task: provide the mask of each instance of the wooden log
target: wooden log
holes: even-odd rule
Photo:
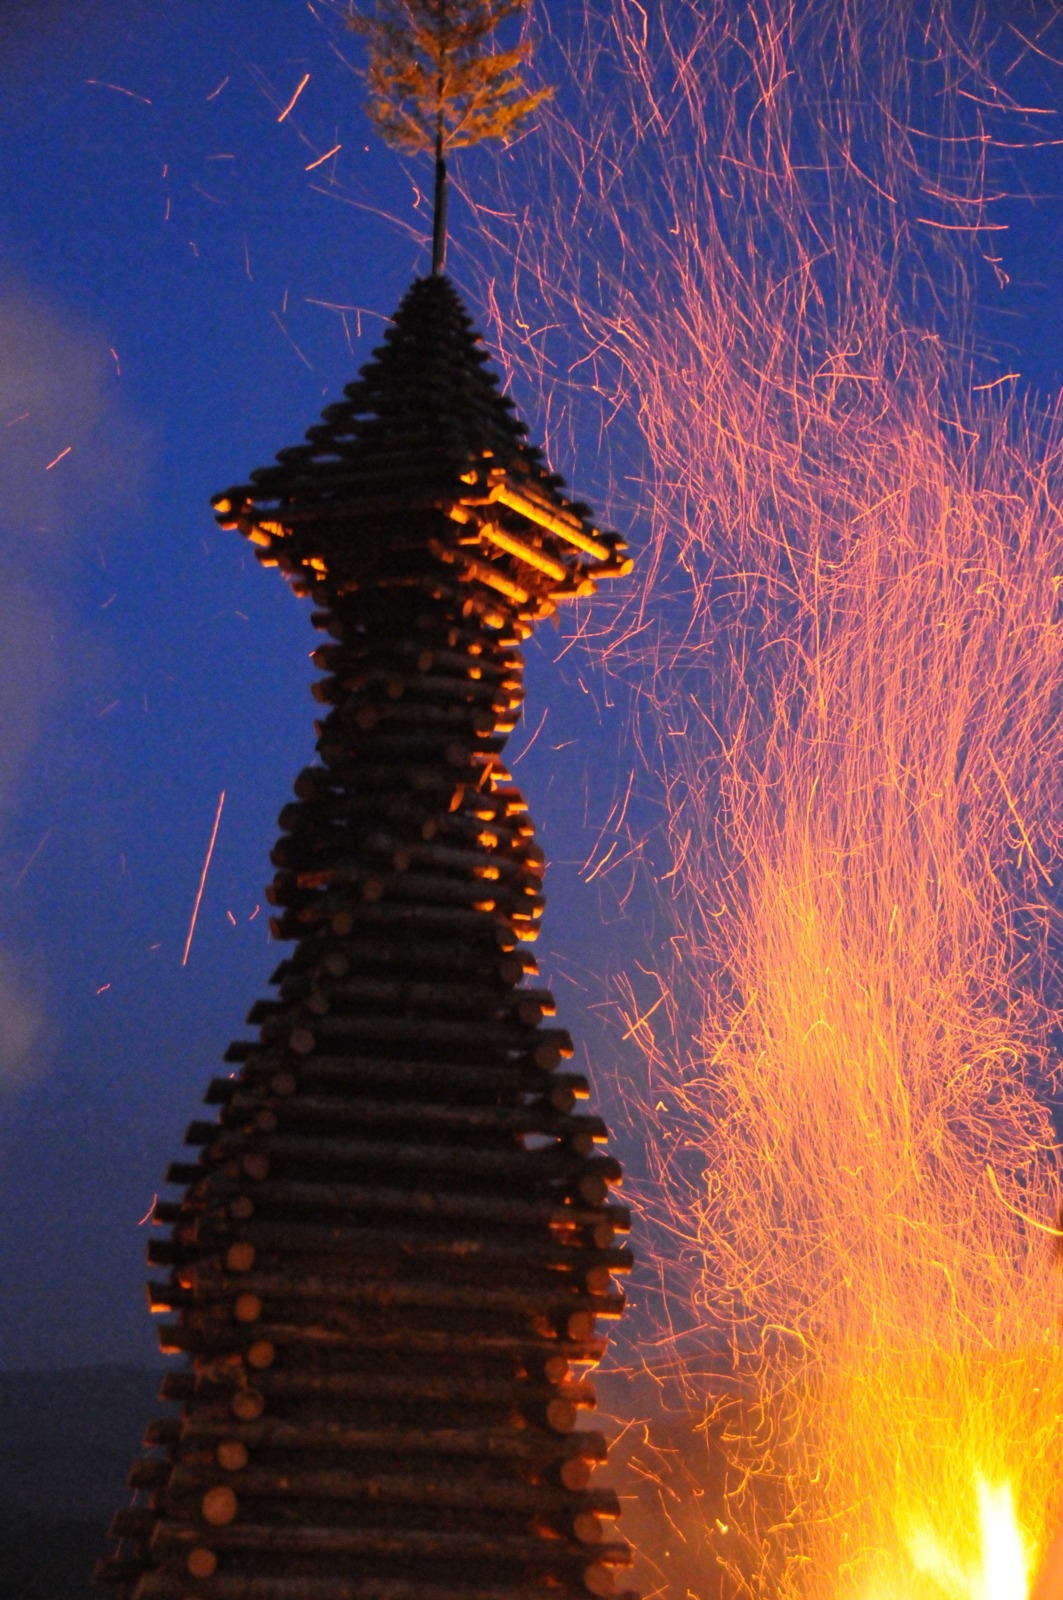
[[[431,1579],[386,1577],[362,1571],[355,1575],[308,1576],[300,1572],[278,1575],[218,1572],[210,1579],[209,1600],[543,1600],[542,1587],[538,1581],[505,1580],[492,1571],[488,1574],[463,1574],[458,1581],[441,1580],[436,1572]],[[201,1594],[208,1600],[208,1590],[199,1588],[179,1573],[162,1569],[143,1574],[132,1600],[185,1600],[192,1594]],[[640,1600],[635,1591],[616,1592],[612,1600]]]
[[[485,635],[476,618],[471,621],[463,615],[460,635],[455,637],[456,629],[449,629],[445,638],[436,633],[423,636],[421,643],[433,653],[435,660],[430,669],[434,671],[447,661],[446,651],[453,651],[455,658],[471,659],[478,675],[490,681],[493,672],[501,682],[523,683],[524,660],[523,645],[528,636],[517,624]],[[427,670],[420,650],[418,656],[418,670]],[[467,591],[457,585],[453,591],[456,598]],[[405,650],[405,644],[400,641],[398,648],[400,652]]]
[[[194,1546],[187,1552],[186,1563],[187,1572],[194,1578],[203,1579],[211,1577],[217,1569],[218,1561],[214,1551],[204,1546]]]
[[[129,1587],[136,1583],[147,1567],[147,1559],[142,1556],[123,1557],[109,1556],[98,1559],[94,1564],[91,1576],[91,1582],[96,1585],[111,1585]]]
[[[535,841],[529,825],[525,825],[519,818],[514,821],[504,819],[489,808],[487,817],[481,816],[478,795],[461,807],[438,816],[435,836],[444,839],[452,839],[469,844],[475,844],[486,838],[494,841],[493,849],[511,855],[521,855],[535,870],[545,865],[545,854]]]
[[[479,680],[495,691],[509,691],[510,687],[520,688],[523,674],[523,659],[516,653],[499,652],[493,656],[486,653],[475,655],[458,651],[442,645],[409,646],[415,659],[417,680],[439,678],[446,682],[449,673],[460,682]]]
[[[469,705],[489,710],[500,716],[506,716],[523,703],[524,693],[519,676],[500,672],[486,674],[474,658],[469,658],[465,672],[449,674],[427,672],[373,664],[367,669],[337,669],[335,680],[353,693],[356,688],[392,700],[416,700]]]
[[[507,918],[500,912],[446,905],[387,901],[377,902],[347,903],[339,907],[315,906],[312,924],[307,924],[292,912],[277,920],[276,938],[312,940],[315,948],[327,931],[342,941],[351,935],[385,929],[392,935],[413,929],[419,934],[449,934],[472,941],[492,942],[500,949],[513,949],[518,941]]]
[[[310,1164],[316,1168],[385,1165],[393,1173],[411,1169],[421,1173],[467,1177],[477,1182],[496,1178],[519,1192],[527,1192],[532,1184],[579,1184],[584,1177],[595,1177],[607,1185],[620,1183],[622,1171],[618,1162],[610,1156],[581,1157],[555,1145],[536,1149],[504,1148],[470,1148],[463,1145],[439,1145],[384,1139],[331,1138],[321,1135],[276,1134],[269,1138],[268,1144],[243,1134],[223,1131],[210,1151],[211,1159],[220,1162],[236,1158],[251,1178],[257,1174],[247,1166],[247,1157],[262,1155],[271,1163]]]
[[[518,1275],[523,1282],[533,1273],[567,1274],[573,1283],[596,1295],[610,1290],[612,1274],[630,1271],[630,1258],[625,1251],[548,1240],[545,1244],[505,1245],[489,1234],[442,1241],[429,1233],[338,1225],[332,1227],[291,1222],[242,1222],[217,1213],[208,1215],[173,1240],[151,1241],[147,1254],[150,1265],[185,1270],[224,1251],[224,1269],[231,1274],[247,1273],[256,1265],[284,1272],[287,1256],[298,1259],[306,1271],[321,1272],[338,1258],[348,1258],[348,1274],[400,1271],[406,1277],[431,1265],[449,1270],[447,1276],[476,1281],[488,1275],[495,1284]],[[175,1300],[172,1284],[153,1286],[153,1309],[169,1310],[182,1301]]]
[[[495,710],[493,696],[482,702],[470,697],[453,697],[449,700],[414,698],[411,694],[399,700],[375,700],[367,690],[349,691],[336,683],[332,703],[336,708],[325,724],[337,738],[346,737],[353,727],[361,735],[373,734],[375,742],[383,739],[404,740],[443,731],[450,737],[477,739],[494,733],[498,723],[508,719],[508,708]]]
[[[312,803],[344,795],[355,800],[366,799],[386,817],[388,804],[386,797],[394,789],[405,800],[415,795],[440,797],[445,807],[453,796],[458,777],[439,766],[416,760],[365,760],[341,774],[324,767],[308,767],[298,776],[293,787],[300,801]]]
[[[511,783],[500,779],[490,792],[476,793],[474,810],[477,816],[484,815],[485,820],[488,814],[509,819],[514,826],[526,828],[530,836],[533,830],[528,814],[527,804],[519,789]]]
[[[312,1027],[297,1021],[293,1027],[284,1020],[263,1032],[264,1043],[287,1038],[295,1055],[304,1058],[321,1052],[321,1047],[351,1041],[351,1054],[358,1041],[386,1042],[401,1047],[462,1049],[473,1054],[473,1059],[505,1052],[509,1057],[524,1059],[549,1071],[563,1058],[575,1053],[567,1030],[530,1027],[516,1023],[475,1025],[474,1021],[364,1014],[314,1018]]]
[[[541,1243],[508,1240],[471,1232],[443,1236],[384,1227],[366,1228],[343,1223],[330,1227],[319,1223],[261,1220],[235,1224],[225,1216],[203,1216],[192,1228],[194,1242],[206,1249],[229,1243],[237,1226],[242,1239],[253,1246],[257,1254],[268,1252],[289,1252],[307,1257],[331,1253],[390,1258],[429,1256],[444,1260],[451,1257],[470,1268],[480,1265],[493,1269],[518,1262],[522,1268],[535,1267],[579,1275],[600,1267],[609,1273],[628,1273],[632,1264],[631,1253],[623,1248],[589,1249],[557,1242],[551,1235]]]
[[[428,934],[441,937],[453,936],[469,943],[490,944],[501,950],[513,950],[515,943],[511,930],[501,914],[491,915],[481,911],[441,905],[386,902],[381,904],[348,904],[332,921],[331,933],[337,937],[341,950],[348,937],[385,932],[391,937],[400,937],[414,930],[420,937]]]
[[[392,940],[383,939],[334,941],[326,952],[297,952],[297,959],[280,964],[270,981],[279,984],[283,997],[299,998],[309,993],[314,980],[321,976],[340,978],[376,969],[431,973],[435,979],[442,977],[515,986],[524,976],[536,976],[539,970],[534,958],[521,952],[503,953],[493,939],[466,946],[445,938]]]
[[[552,996],[545,992],[499,986],[477,986],[484,1004],[476,1008],[462,999],[464,986],[452,983],[425,984],[422,974],[414,973],[410,980],[371,976],[333,980],[325,976],[315,982],[298,1002],[262,1002],[247,1019],[248,1023],[261,1022],[275,1016],[287,1016],[291,1022],[303,1022],[313,1031],[319,1018],[332,1017],[338,1020],[362,1014],[362,1007],[389,1012],[396,1010],[410,1017],[420,1014],[448,1014],[458,1017],[475,1017],[478,1013],[498,1024],[534,1028],[557,1011]],[[415,998],[415,992],[434,986],[440,994],[437,1004]],[[442,996],[449,989],[449,1004]],[[476,992],[470,981],[468,990]]]
[[[497,565],[473,556],[467,548],[455,547],[445,539],[429,538],[428,548],[439,560],[456,568],[463,580],[471,585],[473,581],[502,596],[513,605],[525,606],[539,587],[537,575],[527,574],[524,582],[518,583],[501,563]]]
[[[120,1540],[126,1538],[143,1539],[149,1537],[159,1515],[158,1511],[150,1508],[123,1508],[114,1514],[108,1529],[108,1539]]]
[[[361,1055],[343,1056],[308,1055],[299,1062],[299,1079],[280,1061],[254,1044],[244,1055],[246,1064],[240,1077],[213,1078],[205,1097],[208,1104],[226,1104],[248,1085],[268,1096],[289,1096],[300,1085],[309,1092],[322,1088],[356,1093],[359,1088],[385,1089],[396,1098],[426,1095],[441,1086],[467,1100],[485,1099],[495,1104],[499,1095],[537,1095],[557,1112],[568,1113],[577,1101],[588,1099],[589,1087],[584,1075],[556,1072],[530,1064],[505,1061],[469,1065],[443,1060],[422,1060]],[[178,1221],[180,1205],[172,1214],[159,1220]]]
[[[256,525],[262,521],[298,532],[342,515],[344,520],[356,521],[363,517],[378,517],[393,510],[404,493],[419,497],[412,509],[438,511],[447,492],[454,493],[456,475],[452,468],[427,473],[411,452],[405,473],[397,466],[386,472],[376,469],[367,472],[354,457],[331,459],[307,444],[278,453],[279,466],[261,470],[251,501],[251,518]],[[334,508],[334,496],[350,504],[341,512]],[[271,503],[282,496],[285,504],[275,507]]]
[[[490,502],[501,504],[578,550],[602,562],[609,561],[615,552],[615,544],[606,541],[594,530],[588,531],[588,525],[581,519],[570,513],[560,512],[528,492],[527,488],[519,487],[504,479],[492,485],[488,498]]]
[[[127,1487],[136,1490],[155,1490],[165,1485],[171,1473],[171,1464],[168,1460],[153,1459],[135,1462],[127,1476]]]
[[[517,1377],[509,1361],[464,1358],[420,1368],[389,1373],[372,1366],[330,1371],[272,1365],[256,1373],[256,1385],[268,1403],[289,1400],[328,1402],[331,1411],[342,1401],[384,1400],[403,1403],[444,1404],[467,1413],[468,1408],[525,1405],[542,1408],[558,1397],[579,1410],[595,1409],[596,1397],[592,1382],[568,1380],[568,1363],[553,1357],[535,1364],[545,1373],[548,1367],[562,1374],[560,1382]],[[242,1374],[241,1370],[223,1367],[197,1379],[199,1405],[208,1404],[218,1394],[224,1402]]]
[[[558,1532],[571,1532],[579,1542],[601,1544],[603,1537],[602,1519],[615,1520],[621,1514],[617,1496],[610,1490],[567,1491],[562,1487],[494,1476],[449,1473],[434,1476],[356,1471],[338,1467],[310,1470],[292,1464],[294,1457],[288,1456],[282,1469],[253,1466],[241,1471],[235,1484],[241,1500],[295,1498],[339,1503],[366,1501],[381,1506],[518,1514],[524,1517],[542,1516],[551,1518]],[[210,1478],[208,1470],[178,1466],[170,1479],[167,1498],[172,1504],[199,1495]],[[149,1511],[144,1533],[149,1536],[159,1514]]]
[[[561,1460],[606,1461],[607,1443],[600,1431],[582,1430],[560,1435],[533,1428],[501,1427],[411,1427],[400,1422],[383,1427],[366,1427],[332,1419],[288,1420],[265,1416],[247,1422],[195,1412],[182,1419],[182,1436],[186,1445],[215,1444],[223,1438],[241,1442],[250,1451],[324,1451],[336,1454],[492,1461],[536,1469]]]
[[[390,1310],[475,1311],[485,1314],[554,1319],[567,1326],[593,1329],[594,1317],[620,1317],[626,1300],[621,1292],[589,1296],[557,1274],[548,1285],[529,1288],[497,1282],[467,1284],[435,1278],[348,1278],[343,1281],[292,1271],[253,1271],[240,1277],[240,1293],[234,1298],[232,1277],[209,1263],[200,1263],[189,1269],[196,1304],[220,1300],[231,1302],[236,1320],[251,1323],[261,1320],[267,1305],[288,1306],[302,1302],[338,1307],[385,1307]],[[189,1294],[183,1287],[148,1285],[160,1295],[166,1290],[174,1297]]]
[[[318,826],[283,836],[271,850],[272,863],[298,875],[344,865],[355,873],[386,866],[408,871],[411,865],[426,866],[448,873],[522,877],[538,889],[545,861],[541,851],[517,830],[448,812],[435,812],[430,829],[422,822],[416,836],[396,830],[394,817],[388,816],[389,828],[382,828],[379,810],[356,826],[324,820]],[[460,823],[465,833],[455,844],[435,843],[435,836],[451,834]]]
[[[375,903],[386,897],[421,905],[470,908],[511,918],[516,914],[539,915],[545,903],[541,896],[518,885],[504,886],[466,876],[375,870],[368,865],[359,868],[342,865],[323,871],[315,880],[279,872],[264,894],[269,904],[296,913],[311,907],[318,915],[345,915],[351,912],[359,894],[363,901]]]
[[[361,975],[336,978],[323,974],[311,983],[299,982],[281,985],[281,1001],[257,1001],[245,1020],[255,1026],[271,1015],[286,1013],[292,1009],[292,1002],[302,1001],[317,1016],[335,1007],[360,1003],[408,1012],[426,1011],[449,1016],[505,1017],[524,1007],[533,1007],[535,1015],[525,1026],[536,1026],[543,1016],[553,1015],[557,1008],[549,991],[473,981],[469,973],[458,971],[453,978],[423,978],[413,967],[399,977]]]
[[[353,1323],[341,1328],[314,1323],[277,1320],[261,1323],[250,1332],[223,1318],[186,1315],[182,1322],[157,1327],[160,1347],[165,1354],[190,1354],[198,1360],[212,1361],[220,1357],[241,1359],[254,1342],[269,1342],[298,1360],[326,1353],[331,1356],[357,1354],[361,1359],[371,1355],[390,1360],[411,1357],[482,1360],[497,1359],[532,1361],[560,1358],[575,1364],[595,1365],[604,1357],[608,1342],[603,1335],[588,1332],[576,1337],[502,1329],[440,1329],[399,1325],[386,1329]],[[236,1406],[249,1402],[262,1409],[262,1397],[249,1390],[239,1390],[233,1398],[234,1415],[250,1415]]]
[[[234,1523],[239,1511],[239,1503],[235,1492],[229,1484],[216,1484],[207,1488],[200,1498],[199,1509],[201,1518],[212,1530],[215,1542],[222,1536],[222,1531]],[[178,1489],[183,1471],[187,1470],[178,1463],[171,1474],[168,1486],[168,1499]],[[157,1549],[166,1524],[160,1519],[154,1527],[152,1538],[152,1548]],[[187,1543],[198,1543],[202,1535],[200,1529],[186,1527],[185,1531],[193,1536]]]
[[[185,1403],[193,1399],[196,1391],[197,1378],[194,1372],[170,1372],[163,1376],[159,1394],[160,1400],[179,1403]]]
[[[195,1184],[208,1175],[209,1170],[206,1166],[199,1164],[173,1162],[168,1165],[164,1179],[165,1183],[169,1185],[184,1187]]]
[[[408,1560],[433,1560],[482,1563],[513,1563],[531,1573],[576,1567],[582,1573],[585,1555],[579,1545],[559,1538],[489,1532],[485,1529],[426,1529],[291,1524],[251,1523],[236,1520],[211,1528],[211,1543],[216,1549],[362,1557],[390,1556]],[[185,1551],[202,1541],[202,1529],[194,1525],[162,1518],[156,1525],[151,1540],[153,1554],[174,1550]],[[631,1565],[631,1548],[619,1541],[595,1550],[596,1565]]]
[[[331,825],[358,827],[374,824],[380,817],[382,808],[379,795],[371,794],[324,791],[311,798],[289,802],[282,808],[277,822],[285,833],[300,834]],[[392,798],[388,807],[388,822],[394,827],[404,826],[416,829],[446,809],[447,805],[407,796]],[[456,789],[451,785],[449,793],[452,799]]]
[[[630,1211],[617,1205],[603,1206],[557,1205],[552,1199],[468,1194],[405,1187],[393,1182],[386,1184],[331,1183],[308,1179],[268,1178],[255,1185],[256,1204],[324,1212],[333,1209],[384,1216],[429,1217],[453,1221],[469,1219],[502,1227],[535,1229],[543,1225],[564,1233],[580,1228],[592,1229],[604,1223],[621,1233],[630,1229]],[[218,1169],[204,1177],[203,1198],[214,1194],[224,1200],[240,1192],[240,1178]]]
[[[537,570],[552,580],[554,584],[567,584],[574,576],[578,578],[583,575],[578,565],[573,569],[555,556],[524,538],[519,538],[501,527],[497,521],[485,518],[477,521],[477,529],[482,539],[504,553],[516,557],[520,562]]]
[[[362,522],[369,524],[368,535],[372,539],[374,522],[381,521],[383,529],[392,527],[395,518],[405,519],[418,513],[440,513],[441,498],[438,487],[428,488],[419,496],[404,489],[391,494],[368,496],[358,499],[343,497],[315,500],[309,498],[298,504],[276,504],[280,497],[297,492],[300,487],[311,492],[314,479],[306,478],[301,481],[278,473],[275,478],[266,478],[255,492],[249,519],[251,529],[260,528],[266,521],[292,533],[314,528],[318,539],[329,536],[323,531],[340,524],[347,539]],[[343,485],[338,481],[329,487],[339,490]]]
[[[505,736],[494,736],[476,729],[469,718],[454,728],[429,726],[392,731],[377,729],[365,732],[352,725],[340,726],[329,717],[317,742],[317,749],[334,782],[342,784],[348,771],[356,787],[365,766],[395,766],[410,770],[430,764],[433,771],[466,767],[474,753],[499,753],[505,748]]]
[[[412,842],[396,846],[390,857],[396,870],[408,871],[412,866],[436,869],[446,872],[469,872],[481,875],[485,870],[506,880],[516,877],[525,877],[538,889],[543,875],[543,863],[522,847],[522,841],[516,841],[511,852],[494,848],[474,850],[446,844]]]
[[[605,1142],[607,1127],[599,1117],[560,1115],[543,1106],[471,1106],[319,1096],[297,1093],[270,1101],[285,1124],[304,1120],[367,1126],[400,1123],[409,1128],[419,1124],[427,1127],[543,1135],[569,1139],[579,1136]],[[262,1109],[261,1097],[237,1093],[229,1103],[234,1119],[254,1115]],[[210,1143],[220,1130],[216,1123],[194,1123],[195,1139],[186,1138],[186,1143]]]
[[[497,675],[484,677],[481,669],[470,660],[468,670],[462,674],[445,675],[403,670],[393,665],[361,664],[350,669],[341,669],[332,676],[319,681],[315,687],[325,685],[330,703],[350,705],[355,696],[364,696],[369,703],[377,706],[384,716],[394,711],[399,720],[405,720],[405,707],[440,707],[455,711],[464,708],[487,714],[493,719],[506,719],[522,704],[524,691],[517,677]]]
[[[339,1501],[369,1499],[375,1504],[439,1509],[521,1513],[528,1516],[538,1513],[554,1517],[559,1525],[574,1525],[577,1518],[614,1520],[620,1516],[620,1502],[611,1489],[572,1492],[547,1484],[475,1474],[458,1476],[452,1472],[435,1476],[381,1472],[367,1473],[338,1468],[314,1472],[289,1468],[282,1472],[253,1468],[239,1479],[241,1494],[262,1498],[286,1495]],[[178,1493],[182,1485],[175,1480],[173,1487]]]
[[[185,1307],[191,1307],[195,1302],[195,1296],[190,1288],[172,1281],[165,1283],[150,1280],[145,1286],[149,1309],[152,1314],[164,1314]]]
[[[249,1231],[247,1222],[230,1223],[227,1214],[214,1212],[200,1219],[201,1234],[185,1229],[165,1262],[180,1270],[166,1282],[147,1285],[153,1310],[167,1310],[196,1303],[191,1290],[196,1263],[218,1266],[214,1258],[225,1248],[224,1266],[234,1293],[240,1276],[257,1265],[261,1271],[288,1272],[287,1255],[294,1255],[304,1270],[317,1276],[334,1267],[337,1256],[349,1258],[348,1279],[363,1274],[390,1279],[398,1272],[404,1279],[477,1283],[487,1275],[495,1286],[510,1281],[529,1287],[535,1278],[545,1278],[547,1288],[585,1293],[607,1314],[613,1274],[630,1270],[629,1256],[615,1245],[616,1234],[610,1222],[557,1232],[558,1246],[534,1239],[506,1250],[487,1234],[466,1239],[464,1252],[451,1251],[423,1232],[405,1237],[400,1255],[393,1251],[394,1230],[377,1226],[301,1224],[296,1220],[255,1221],[257,1241],[231,1238],[233,1225],[242,1233]],[[232,1203],[225,1211],[244,1215],[256,1209],[251,1202],[245,1210]],[[306,1226],[317,1230],[302,1238]]]

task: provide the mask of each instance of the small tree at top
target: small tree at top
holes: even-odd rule
[[[435,151],[435,175],[432,272],[441,272],[445,263],[447,181],[446,156],[450,150],[511,134],[553,91],[547,88],[529,92],[521,73],[532,49],[526,41],[502,50],[493,37],[501,22],[526,13],[531,0],[376,0],[374,15],[350,14],[350,26],[366,38],[369,60],[364,74],[368,87],[367,111],[378,132],[389,144],[408,152]]]

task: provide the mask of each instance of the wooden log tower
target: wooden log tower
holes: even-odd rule
[[[219,1111],[187,1131],[197,1155],[168,1169],[183,1197],[157,1203],[149,1262],[169,1272],[148,1287],[152,1310],[175,1314],[160,1330],[162,1349],[186,1358],[161,1389],[181,1415],[151,1423],[129,1482],[147,1501],[115,1515],[116,1552],[95,1573],[131,1600],[551,1600],[620,1594],[631,1551],[611,1531],[619,1501],[593,1474],[607,1454],[602,1435],[580,1425],[595,1396],[585,1374],[605,1350],[597,1322],[620,1315],[628,1213],[609,1198],[621,1168],[603,1152],[604,1123],[575,1109],[589,1086],[561,1064],[573,1051],[526,950],[542,908],[543,854],[501,754],[522,702],[520,641],[561,601],[629,568],[618,536],[598,532],[528,443],[451,283],[438,275],[414,282],[372,360],[302,443],[213,502],[220,525],[240,530],[318,609],[319,762],[299,775],[273,856],[273,933],[295,945],[273,976],[277,996],[251,1008],[259,1038],[233,1043],[205,1099]]]

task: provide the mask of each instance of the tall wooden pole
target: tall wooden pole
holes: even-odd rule
[[[441,110],[438,116],[435,151],[435,175],[433,221],[432,274],[442,274],[445,268],[447,239],[447,209],[448,195],[447,172],[444,151],[443,114]]]

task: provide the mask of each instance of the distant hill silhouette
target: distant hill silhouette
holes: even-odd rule
[[[125,1480],[149,1418],[167,1410],[156,1400],[162,1372],[107,1365],[51,1371],[0,1372],[0,1600],[105,1600],[104,1591],[91,1587],[89,1577],[95,1558],[108,1552],[107,1529],[114,1511],[131,1498]]]

